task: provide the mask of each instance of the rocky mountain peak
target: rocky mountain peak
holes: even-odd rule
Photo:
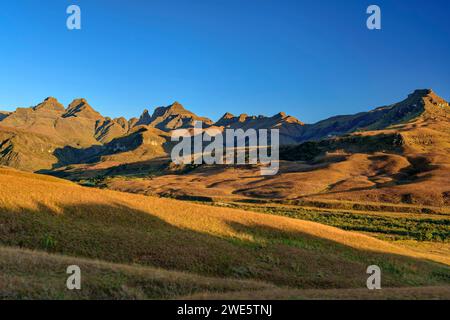
[[[214,124],[217,126],[226,126],[231,123],[235,121],[236,117],[232,114],[228,112],[227,112]]]
[[[281,118],[282,119],[287,117],[287,114],[284,112],[280,112],[278,113],[273,117],[277,118]]]
[[[176,101],[175,102],[167,107],[167,110],[169,110],[173,112],[183,112],[187,111],[183,106],[183,105]]]
[[[175,102],[170,105],[163,107],[157,107],[151,116],[147,109],[143,113],[137,122],[132,126],[142,125],[146,125],[154,127],[164,131],[168,131],[179,128],[184,127],[191,127],[195,121],[202,121],[206,125],[212,124],[212,121],[206,118],[200,117],[196,115],[190,111],[186,109],[178,102]]]
[[[180,103],[176,102],[174,102],[174,103],[168,106],[164,107],[160,107],[156,108],[152,116],[153,118],[154,119],[158,117],[163,117],[175,115],[186,115],[193,116],[195,115],[191,112],[185,109]]]
[[[406,108],[410,108],[414,112],[417,114],[423,114],[425,111],[429,116],[430,114],[448,116],[450,109],[448,102],[439,96],[431,89],[419,89],[408,95],[407,99],[390,107],[398,110],[402,110]]]
[[[414,93],[409,94],[408,98],[409,97],[424,97],[431,94],[435,94],[434,93],[432,89],[418,89],[413,92]]]
[[[77,98],[72,101],[69,105],[63,117],[67,118],[68,117],[83,117],[93,119],[101,119],[103,118],[100,113],[99,113],[92,108],[89,104],[86,99],[82,98]]]
[[[152,119],[152,117],[149,112],[148,109],[144,109],[143,112],[136,123],[136,125],[149,125],[151,123]]]
[[[226,120],[234,118],[234,115],[228,112],[226,112],[221,118],[220,120]]]
[[[44,100],[44,101],[33,108],[33,110],[37,111],[40,110],[51,111],[55,111],[64,112],[65,110],[64,106],[60,103],[59,103],[57,99],[53,97],[49,97]]]

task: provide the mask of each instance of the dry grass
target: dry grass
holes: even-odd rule
[[[134,265],[128,265],[114,264],[96,260],[84,259],[14,248],[0,248],[0,268],[2,272],[0,276],[0,299],[171,299],[186,295],[221,293],[246,290],[250,291],[257,290],[274,289],[274,286],[260,282],[202,277],[197,275]],[[81,280],[82,290],[68,290],[66,286],[67,275],[66,268],[72,265],[78,265],[81,270]]]
[[[450,275],[450,258],[432,253],[420,252],[375,239],[371,237],[311,222],[282,217],[226,208],[218,208],[172,200],[148,197],[111,191],[85,188],[62,180],[28,174],[8,169],[0,169],[0,241],[2,245],[42,250],[74,256],[105,260],[111,262],[143,265],[198,274],[207,276],[265,281],[280,286],[295,288],[364,288],[367,276],[365,272],[368,265],[377,264],[383,269],[383,285],[387,287],[418,286],[435,286],[447,283]]]
[[[257,291],[247,291],[227,293],[201,293],[184,297],[188,299],[211,299],[224,300],[228,299],[249,300],[315,300],[319,299],[322,300],[403,300],[447,300],[450,295],[450,286],[438,286],[436,287],[421,287],[399,288],[383,288],[380,290],[354,289],[333,289],[319,290],[315,289],[305,290],[279,289],[279,288]]]
[[[385,288],[373,292],[366,289],[309,289],[305,290],[282,288],[262,282],[238,280],[234,279],[205,277],[183,272],[178,272],[136,265],[115,264],[98,260],[71,257],[54,254],[15,248],[6,248],[0,247],[0,267],[2,271],[0,278],[0,299],[125,299],[278,299],[432,299],[448,299],[450,295],[450,287],[446,286],[431,287]],[[82,290],[68,291],[65,284],[68,275],[64,271],[71,265],[76,265],[80,267],[82,274]]]

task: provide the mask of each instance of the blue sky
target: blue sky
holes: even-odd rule
[[[272,115],[282,110],[306,122],[314,122],[333,115],[354,113],[399,101],[416,88],[432,88],[445,99],[450,99],[450,3],[446,0],[376,0],[370,1],[358,0],[131,0],[19,0],[3,2],[0,11],[0,110],[35,105],[48,96],[55,96],[66,105],[75,97],[84,97],[102,114],[113,117],[124,115],[128,118],[139,115],[144,110],[178,101],[195,113],[217,119],[225,112]],[[380,5],[382,12],[382,31],[371,31],[366,28],[366,8],[372,4]],[[71,4],[79,5],[82,11],[82,30],[70,31],[66,28],[66,8]]]

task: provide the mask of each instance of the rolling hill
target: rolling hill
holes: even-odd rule
[[[270,288],[279,288],[281,297],[286,297],[286,290],[346,288],[358,295],[358,290],[365,287],[367,265],[375,264],[383,269],[383,286],[392,289],[403,287],[420,293],[421,287],[425,287],[422,296],[432,296],[436,290],[445,296],[450,273],[448,256],[399,246],[364,235],[302,220],[227,208],[218,208],[185,202],[82,187],[66,180],[1,168],[0,174],[0,243],[4,248],[0,249],[0,265],[2,269],[0,292],[1,297],[62,298],[161,298],[222,293],[244,292],[264,296]],[[86,285],[88,289],[78,296],[63,289],[65,264],[79,264],[86,268]],[[24,250],[48,251],[51,255]]]

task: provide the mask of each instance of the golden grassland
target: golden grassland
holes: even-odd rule
[[[376,299],[447,299],[450,295],[450,286],[418,287],[388,288],[372,291],[357,288],[347,289],[295,289],[277,286],[265,282],[200,276],[190,273],[172,271],[156,268],[133,265],[118,264],[97,260],[73,257],[15,248],[6,248],[0,247],[0,267],[2,271],[0,275],[0,299],[107,299],[196,299],[291,299]],[[67,275],[65,271],[68,265],[79,265],[82,271],[82,290],[71,291],[66,289],[65,283]]]
[[[170,299],[186,295],[214,293],[230,293],[234,291],[276,289],[274,285],[261,282],[221,278],[204,277],[193,274],[172,271],[136,265],[115,264],[97,260],[71,257],[23,249],[0,247],[0,299]],[[67,275],[66,270],[69,265],[78,265],[82,273],[82,290],[71,291],[66,288]]]
[[[280,287],[303,290],[310,289],[365,288],[367,265],[378,264],[383,270],[383,286],[390,287],[440,286],[448,284],[450,276],[450,259],[448,255],[396,245],[359,233],[346,231],[314,222],[273,215],[228,208],[222,208],[113,191],[87,188],[59,179],[0,168],[0,245],[38,250],[80,258],[99,259],[112,263],[129,264],[182,272],[205,277],[261,281]],[[27,262],[18,258],[14,268],[19,271]],[[30,276],[37,280],[45,271],[41,270]],[[102,282],[102,271],[98,271],[100,287]],[[190,295],[190,292],[175,291],[180,295]],[[155,297],[151,292],[143,296]]]

